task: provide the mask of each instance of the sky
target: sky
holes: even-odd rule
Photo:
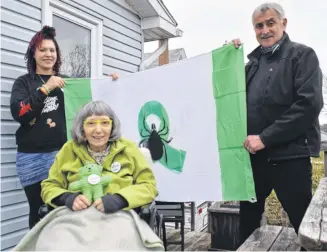
[[[214,49],[221,47],[226,40],[229,41],[235,38],[240,38],[244,45],[244,50],[245,56],[258,46],[252,24],[251,16],[253,11],[257,6],[266,1],[260,0],[162,0],[178,23],[178,28],[183,31],[183,36],[179,38],[174,38],[169,40],[169,49],[184,48],[188,58],[209,52]],[[292,40],[296,42],[303,43],[313,48],[316,52],[319,59],[322,70],[327,76],[327,33],[326,29],[327,23],[327,0],[277,0],[284,8],[288,22],[286,30]],[[158,46],[158,42],[149,42],[145,44],[145,53],[154,52]],[[327,115],[320,118],[323,123],[327,123]],[[325,96],[327,100],[327,92]]]

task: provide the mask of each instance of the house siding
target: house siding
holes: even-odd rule
[[[41,29],[41,0],[24,1],[6,0],[2,0],[1,5],[1,97],[1,232],[1,250],[8,250],[18,243],[28,230],[28,215],[29,209],[24,192],[17,177],[15,164],[16,152],[15,133],[18,127],[18,123],[13,120],[9,109],[10,94],[14,80],[19,76],[27,72],[24,57],[29,41],[35,32]]]
[[[23,237],[28,231],[28,216],[29,208],[24,192],[17,176],[15,163],[16,153],[15,133],[18,127],[18,123],[13,120],[10,111],[9,103],[10,99],[10,94],[14,80],[19,76],[26,73],[26,67],[24,59],[24,55],[28,46],[28,43],[34,34],[41,29],[42,11],[42,7],[41,0],[1,0],[1,121],[1,240],[1,251],[9,250],[15,246]],[[61,0],[61,2],[95,17],[100,18],[103,22],[103,63],[102,70],[103,74],[108,74],[115,71],[119,74],[131,73],[138,71],[142,56],[142,49],[141,22],[139,17],[128,6],[123,0]]]

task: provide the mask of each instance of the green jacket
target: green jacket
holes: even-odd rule
[[[135,144],[127,139],[121,138],[111,144],[109,154],[103,162],[103,170],[102,175],[107,175],[111,176],[112,180],[106,188],[104,188],[104,193],[118,194],[124,197],[127,201],[129,205],[125,210],[136,208],[152,202],[158,194],[154,175],[149,165],[144,156]],[[86,164],[86,162],[96,162],[89,154],[86,147],[71,140],[65,144],[56,156],[54,163],[50,169],[48,177],[41,184],[42,189],[41,196],[44,202],[54,207],[57,207],[52,202],[53,199],[66,192],[69,192],[68,187],[69,183],[76,181],[78,178],[78,169]],[[119,162],[121,167],[120,171],[112,172],[111,169],[112,162]]]

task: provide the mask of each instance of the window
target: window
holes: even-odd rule
[[[81,26],[59,16],[53,15],[53,25],[56,29],[57,34],[56,38],[60,46],[62,58],[62,64],[61,71],[62,73],[72,77],[91,77],[91,31],[85,27]]]
[[[43,14],[43,23],[52,26],[56,28],[56,39],[61,50],[62,60],[61,73],[69,76],[78,78],[89,77],[97,77],[102,76],[102,22],[78,10],[59,2],[50,0],[45,6],[45,10]]]

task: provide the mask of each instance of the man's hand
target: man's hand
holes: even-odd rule
[[[236,39],[234,39],[227,44],[234,44],[235,48],[239,48],[240,47],[242,43],[240,39],[238,38]]]
[[[265,146],[258,135],[249,135],[244,142],[244,146],[251,154],[255,154],[256,152],[265,148]]]
[[[78,195],[75,199],[73,203],[72,210],[75,211],[76,211],[88,208],[91,205],[87,198],[83,195],[79,194],[81,195]]]
[[[100,211],[104,213],[104,207],[102,199],[96,199],[98,200],[94,201],[93,206],[99,210]]]

